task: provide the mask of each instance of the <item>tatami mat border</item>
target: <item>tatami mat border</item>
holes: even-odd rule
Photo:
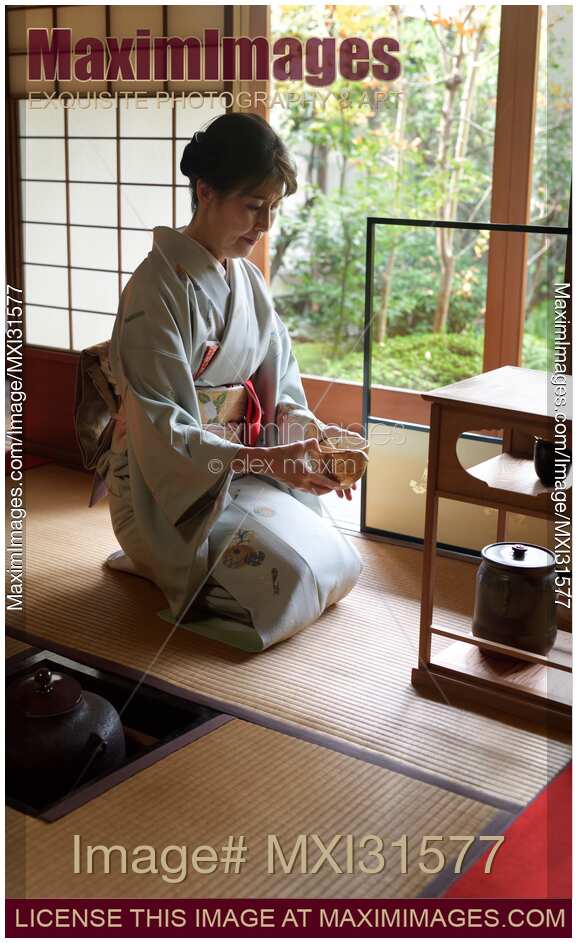
[[[136,682],[150,678],[150,682],[160,690],[209,707],[220,712],[331,750],[425,783],[433,785],[455,794],[489,805],[501,811],[515,815],[525,808],[522,804],[500,798],[475,788],[456,783],[451,780],[398,761],[322,732],[302,727],[297,724],[271,716],[253,709],[224,701],[180,687],[151,674],[143,677],[142,672],[95,655],[57,643],[52,642],[16,628],[7,626],[7,632],[13,637],[44,651],[52,652],[76,661],[81,660],[87,665],[96,669],[112,671]]]

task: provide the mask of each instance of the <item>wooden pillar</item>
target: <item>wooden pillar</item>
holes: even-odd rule
[[[539,34],[541,10],[539,6],[505,6],[501,7],[501,28],[493,171],[491,222],[523,225],[529,222],[532,175],[532,159],[538,68]],[[527,247],[527,236],[517,233],[491,232],[489,247],[487,301],[485,332],[484,371],[488,371],[503,365],[516,365],[520,363],[524,323]]]

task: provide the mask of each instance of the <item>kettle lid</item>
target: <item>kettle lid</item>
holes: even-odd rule
[[[47,667],[38,668],[35,673],[13,682],[7,689],[7,696],[11,707],[27,718],[53,717],[70,712],[79,704],[82,698],[82,689],[80,685],[74,678],[52,671]]]
[[[551,551],[538,545],[507,542],[498,542],[486,546],[481,550],[482,557],[490,563],[513,569],[529,570],[533,571],[542,570],[549,570],[553,568],[555,563],[555,556]]]

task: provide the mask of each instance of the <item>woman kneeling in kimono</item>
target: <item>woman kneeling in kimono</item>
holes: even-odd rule
[[[312,624],[327,607],[344,597],[357,583],[362,567],[359,556],[344,536],[323,517],[319,496],[332,490],[350,499],[334,480],[314,472],[319,437],[336,431],[316,418],[308,407],[286,327],[277,315],[260,269],[247,257],[271,224],[282,198],[296,191],[295,170],[281,141],[264,120],[252,114],[227,114],[216,119],[185,147],[180,169],[190,180],[194,215],[186,228],[156,227],[151,252],[135,271],[123,292],[110,346],[111,372],[121,404],[111,446],[99,468],[109,490],[112,525],[122,549],[107,560],[110,566],[151,578],[167,596],[171,620],[245,650],[258,652]]]

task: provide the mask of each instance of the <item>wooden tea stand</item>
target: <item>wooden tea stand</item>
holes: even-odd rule
[[[498,508],[497,541],[505,540],[506,514],[512,512],[552,519],[554,510],[550,490],[541,484],[534,470],[532,454],[534,435],[553,440],[553,421],[547,410],[547,373],[515,367],[504,367],[424,394],[423,398],[431,402],[431,410],[420,626],[419,666],[412,671],[412,684],[432,694],[482,707],[488,707],[530,720],[549,723],[566,731],[570,725],[572,648],[570,631],[559,629],[555,645],[547,655],[541,655],[475,637],[469,632],[446,628],[433,622],[435,567],[439,498],[445,498]],[[460,465],[456,449],[462,432],[503,429],[503,453],[466,470]],[[431,660],[432,635],[453,639],[453,643]],[[570,629],[570,612],[557,606],[560,624]]]

